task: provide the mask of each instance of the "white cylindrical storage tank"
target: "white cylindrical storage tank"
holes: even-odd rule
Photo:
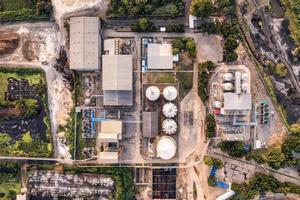
[[[233,84],[231,83],[224,83],[222,86],[224,91],[229,91],[233,90]]]
[[[164,105],[162,111],[165,117],[170,118],[172,118],[176,116],[177,114],[177,112],[178,110],[176,105],[172,103],[168,103]]]
[[[248,80],[248,76],[247,73],[243,73],[242,76],[242,81],[247,81]]]
[[[213,103],[213,107],[216,108],[221,108],[222,105],[220,101],[214,101]]]
[[[242,89],[243,91],[247,91],[248,89],[248,84],[247,83],[243,83],[242,85]]]
[[[176,99],[178,94],[177,91],[177,89],[173,86],[169,86],[165,88],[164,87],[163,94],[164,98],[169,101],[172,101]]]
[[[233,79],[233,74],[231,73],[224,73],[223,76],[223,80],[226,81],[232,81]]]
[[[175,156],[177,147],[176,141],[172,138],[168,136],[165,136],[161,137],[157,144],[156,149],[157,157],[161,158],[162,159],[167,160],[173,158]]]
[[[155,101],[159,99],[160,95],[160,91],[158,87],[154,86],[151,86],[147,88],[146,91],[146,98],[151,101]]]
[[[174,134],[177,130],[177,123],[172,119],[167,119],[163,121],[162,126],[163,131],[167,134],[170,135]]]

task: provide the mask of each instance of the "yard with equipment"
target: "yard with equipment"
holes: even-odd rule
[[[1,87],[0,98],[0,137],[1,146],[0,155],[31,156],[35,157],[40,156],[50,157],[52,154],[51,135],[49,118],[48,116],[46,90],[46,84],[43,70],[31,69],[1,68],[0,73],[0,83]]]

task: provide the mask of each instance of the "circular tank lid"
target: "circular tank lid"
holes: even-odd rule
[[[177,106],[175,104],[171,103],[168,103],[164,105],[162,110],[164,115],[165,116],[169,118],[172,118],[176,116],[177,114]]]
[[[174,139],[168,136],[163,136],[165,137],[161,137],[161,138],[157,144],[156,150],[157,152],[157,156],[162,159],[167,160],[173,158],[175,156],[177,147],[176,142]]]
[[[151,86],[147,88],[146,91],[146,95],[147,99],[149,99],[151,101],[155,101],[159,98],[160,94],[160,91],[158,87],[154,86]]]
[[[177,130],[177,123],[172,119],[167,119],[163,121],[162,126],[164,132],[169,135],[174,134]]]
[[[223,79],[226,81],[232,81],[233,79],[233,74],[231,73],[226,73],[223,75]]]
[[[231,83],[224,83],[223,85],[223,89],[227,91],[229,91],[233,89],[233,84]]]
[[[248,76],[247,73],[243,73],[242,76],[242,80],[244,81],[248,80]]]
[[[178,94],[177,91],[177,89],[173,86],[169,86],[165,88],[164,87],[163,94],[164,98],[169,101],[172,101],[176,99]]]
[[[243,83],[242,86],[242,90],[247,91],[248,89],[248,84],[247,83]]]

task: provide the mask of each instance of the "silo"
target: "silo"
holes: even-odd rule
[[[159,99],[160,95],[160,91],[158,87],[154,86],[151,86],[147,88],[146,91],[146,98],[151,101],[155,101]]]
[[[171,137],[167,136],[164,136],[160,138],[157,144],[156,149],[157,157],[162,159],[167,160],[173,158],[175,156],[177,147],[176,141]]]
[[[168,103],[164,105],[162,111],[165,117],[170,118],[172,118],[176,116],[177,114],[177,112],[178,110],[176,105],[172,103]]]
[[[172,101],[176,99],[178,94],[177,91],[177,89],[173,86],[169,86],[165,88],[164,87],[163,94],[164,98],[169,101]]]
[[[164,120],[162,124],[162,128],[165,133],[169,135],[175,134],[175,133],[177,130],[177,123],[172,119],[167,119],[165,120]]]

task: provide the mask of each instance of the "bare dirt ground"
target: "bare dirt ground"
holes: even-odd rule
[[[221,40],[223,39],[219,36],[211,35],[204,35],[200,37],[196,37],[197,51],[197,57],[199,62],[202,62],[211,61],[215,63],[222,61],[223,57],[223,49],[221,45]]]
[[[48,60],[56,56],[58,49],[58,45],[57,38],[58,28],[55,24],[46,22],[42,22],[40,23],[19,23],[8,25],[2,25],[0,28],[0,32],[5,33],[9,33],[14,35],[19,38],[20,42],[15,46],[14,50],[9,53],[5,55],[0,57],[0,62],[4,64],[6,63],[12,65],[14,64],[19,65],[23,63],[28,64],[36,65]]]
[[[10,54],[19,46],[20,39],[18,34],[14,33],[11,33],[4,32],[0,33],[0,57],[5,55]]]
[[[236,51],[239,56],[238,62],[245,65],[249,68],[251,75],[251,83],[252,89],[251,87],[253,97],[253,101],[258,105],[264,100],[268,101],[268,104],[271,112],[274,113],[270,118],[270,122],[264,125],[258,124],[257,129],[257,139],[265,141],[267,145],[272,145],[278,143],[282,143],[287,133],[287,130],[279,114],[275,108],[270,97],[265,88],[257,72],[256,67],[252,60],[250,59],[246,50],[241,44]]]

